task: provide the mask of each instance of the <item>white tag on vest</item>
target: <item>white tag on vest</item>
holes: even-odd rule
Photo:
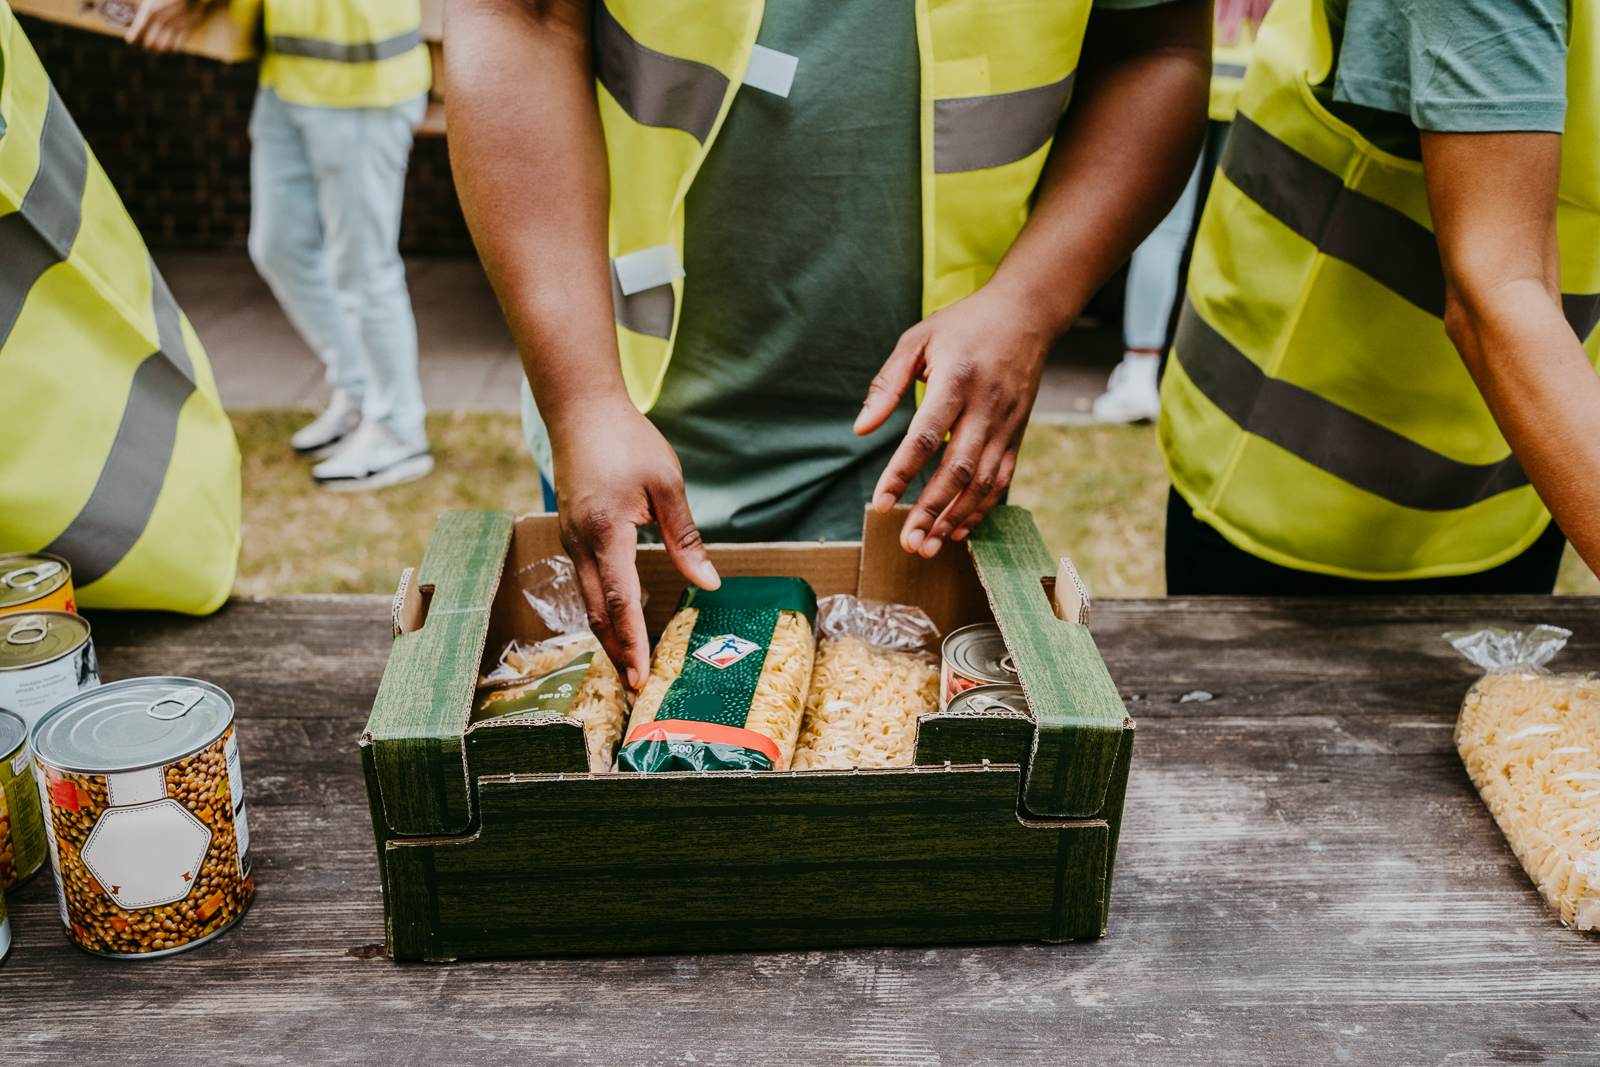
[[[744,76],[743,84],[786,98],[789,96],[798,63],[798,57],[761,46],[754,45]]]
[[[668,284],[685,276],[674,245],[668,243],[617,257],[613,261],[622,293],[628,296],[649,289]]]

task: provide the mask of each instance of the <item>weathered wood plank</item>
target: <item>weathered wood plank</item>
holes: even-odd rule
[[[384,599],[235,603],[210,622],[96,615],[107,678],[160,668],[169,647],[174,658],[216,654],[214,678],[236,695],[260,890],[242,925],[212,945],[168,960],[128,965],[78,954],[56,931],[52,886],[40,879],[11,896],[18,946],[0,974],[0,1019],[7,1063],[146,1061],[177,1065],[317,1063],[644,1064],[1016,1064],[1592,1064],[1599,1058],[1600,939],[1564,930],[1546,911],[1459,768],[1449,729],[1472,672],[1436,635],[1482,621],[1552,621],[1578,631],[1559,669],[1600,668],[1600,615],[1593,600],[1533,598],[1308,607],[1263,601],[1213,603],[1100,602],[1093,627],[1113,677],[1140,721],[1107,936],[1098,942],[402,965],[369,956],[383,936],[376,861],[355,741],[389,641]],[[301,678],[279,678],[269,664],[296,628],[323,664]],[[1176,702],[1193,688],[1217,694],[1211,702]],[[297,686],[329,697],[318,703],[293,699]]]

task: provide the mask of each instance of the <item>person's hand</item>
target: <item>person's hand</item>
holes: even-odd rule
[[[590,627],[630,688],[637,691],[650,674],[650,646],[645,627],[636,562],[637,526],[657,522],[668,556],[687,579],[705,589],[716,589],[721,581],[706,554],[688,507],[681,469],[671,447],[654,426],[623,397],[600,408],[568,412],[566,425],[551,428],[562,543],[575,565],[587,607]]]
[[[931,558],[947,540],[962,541],[1001,499],[1014,473],[1018,450],[1039,385],[1044,360],[1053,336],[1018,302],[989,287],[933,315],[904,333],[872,384],[854,428],[857,434],[871,433],[889,418],[905,391],[919,378],[927,383],[924,399],[874,491],[874,505],[881,514],[889,512],[919,471],[945,445],[940,465],[921,493],[901,532],[902,548]]]
[[[204,0],[143,0],[125,35],[125,41],[131,45],[137,44],[152,52],[177,52],[208,13],[209,4]]]

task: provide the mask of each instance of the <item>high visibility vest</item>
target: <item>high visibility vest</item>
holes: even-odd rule
[[[252,25],[258,16],[263,22],[265,49],[260,68],[260,82],[288,103],[337,108],[390,107],[427,92],[431,84],[431,60],[421,35],[420,0],[232,0],[232,14],[242,25]]]
[[[762,19],[764,0],[596,0],[594,38],[599,103],[610,169],[609,247],[617,334],[625,380],[632,401],[643,411],[655,404],[667,368],[683,304],[684,199],[742,83]],[[1013,0],[1002,7],[980,0],[914,0],[921,69],[922,309],[928,315],[977,291],[991,276],[1023,225],[1058,123],[1069,98],[1092,0]],[[803,54],[795,78],[807,77]]]
[[[1248,19],[1239,24],[1236,40],[1230,44],[1216,38],[1213,45],[1213,65],[1210,86],[1208,117],[1216,122],[1231,122],[1237,112],[1239,96],[1249,64],[1254,44],[1254,27]]]
[[[203,348],[156,269],[133,222],[76,127],[8,6],[0,2],[0,384],[0,552],[44,550],[69,559],[81,606],[209,612],[224,602],[232,587],[240,541],[239,453]]]
[[[1550,517],[1501,434],[1444,328],[1445,284],[1420,164],[1380,151],[1324,108],[1310,90],[1329,74],[1333,51],[1322,0],[1277,0],[1260,28],[1239,108],[1198,232],[1185,303],[1162,387],[1161,442],[1174,486],[1197,514],[1239,548],[1285,567],[1362,579],[1406,579],[1482,572],[1517,556],[1541,535]],[[1600,308],[1600,84],[1597,80],[1596,0],[1575,0],[1572,12],[1558,223],[1563,304],[1569,321],[1593,359]]]

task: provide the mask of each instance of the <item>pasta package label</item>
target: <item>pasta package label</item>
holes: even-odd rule
[[[536,679],[511,682],[479,689],[475,704],[475,720],[480,721],[541,716],[565,716],[571,713],[579,689],[595,656],[595,652],[585,652],[551,673]]]
[[[644,772],[783,769],[793,750],[812,662],[811,631],[816,596],[805,582],[791,578],[728,578],[717,592],[689,589],[656,652],[652,675],[635,709],[634,722],[618,755],[618,769]],[[692,616],[687,636],[682,630]]]

